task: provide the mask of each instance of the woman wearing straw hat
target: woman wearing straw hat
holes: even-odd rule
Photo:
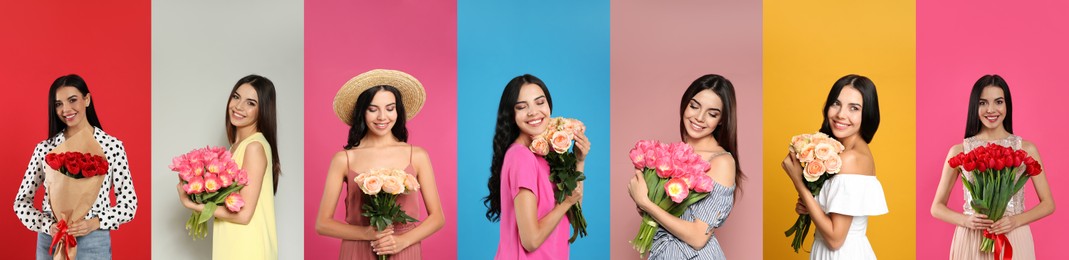
[[[258,75],[249,75],[240,79],[231,90],[225,118],[228,140],[231,144],[230,152],[240,168],[248,173],[248,184],[239,191],[241,196],[245,201],[245,206],[237,212],[232,212],[223,207],[216,208],[213,214],[216,220],[213,225],[212,254],[214,259],[278,259],[278,254],[274,194],[277,190],[281,170],[277,145],[277,133],[276,98],[274,85],[269,79]],[[177,188],[182,205],[197,212],[204,211],[204,205],[193,202],[179,184]]]
[[[316,222],[316,230],[318,234],[342,239],[339,259],[374,259],[379,255],[392,255],[391,259],[421,259],[420,242],[441,228],[444,220],[430,159],[425,150],[407,143],[408,131],[405,124],[419,112],[424,102],[426,95],[420,82],[410,75],[401,71],[377,69],[356,76],[343,85],[334,99],[334,110],[338,117],[351,128],[343,151],[334,154],[327,176]],[[362,216],[363,194],[355,182],[350,181],[358,174],[376,168],[386,168],[401,169],[417,178],[427,214],[427,218],[421,221],[394,225],[380,232],[370,225],[367,217]],[[415,193],[398,195],[396,202],[410,216],[419,216],[419,199]],[[343,223],[333,218],[339,196],[346,187],[346,219]]]

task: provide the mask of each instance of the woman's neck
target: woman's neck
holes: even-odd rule
[[[837,140],[841,142],[846,149],[852,149],[858,147],[858,145],[867,145],[867,143],[861,138],[860,134],[856,134]]]
[[[695,139],[687,135],[684,139],[684,143],[692,146],[696,150],[704,151],[708,151],[719,150],[720,145],[716,139],[710,135],[704,137]]]
[[[258,128],[253,124],[248,126],[242,127],[236,129],[236,140],[234,140],[234,144],[236,145],[250,136],[258,132]]]
[[[380,147],[395,144],[400,141],[394,136],[392,134],[382,135],[367,134],[360,140],[360,146],[367,147]]]
[[[521,133],[519,137],[516,139],[514,143],[516,143],[520,144],[524,146],[528,146],[532,143],[533,137],[523,133]]]
[[[68,126],[63,132],[65,138],[69,138],[80,133],[82,133],[85,131],[92,131],[93,127],[89,124],[84,122],[80,123],[80,124],[72,126]]]
[[[981,140],[995,140],[1004,139],[1012,135],[1007,131],[1006,131],[1004,127],[1000,126],[999,127],[993,128],[984,127],[980,129],[980,130],[974,137]]]

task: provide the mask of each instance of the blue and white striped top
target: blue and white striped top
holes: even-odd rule
[[[727,259],[714,233],[703,248],[696,250],[661,227],[655,234],[649,254],[649,259],[695,259],[712,260]],[[714,181],[714,188],[707,197],[688,207],[680,218],[687,221],[693,221],[697,218],[709,224],[707,232],[722,225],[730,213],[733,207],[735,187],[726,187]]]

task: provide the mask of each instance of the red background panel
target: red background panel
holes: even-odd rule
[[[124,142],[138,198],[138,210],[133,220],[111,233],[114,259],[146,259],[150,257],[151,190],[150,153],[150,50],[150,1],[5,1],[0,6],[0,81],[2,92],[0,100],[0,136],[3,140],[0,157],[0,200],[8,203],[0,211],[0,230],[5,231],[0,240],[6,259],[33,259],[35,252],[36,235],[21,224],[11,207],[35,144],[47,138],[46,98],[50,84],[59,76],[72,73],[80,74],[87,82],[103,127],[106,132]],[[35,206],[39,208],[43,189],[39,189]]]

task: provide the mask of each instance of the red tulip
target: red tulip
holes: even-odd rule
[[[961,166],[962,162],[962,155],[960,154],[957,155],[951,158],[948,161],[949,166],[953,168],[957,168],[957,167]]]
[[[972,161],[970,161],[963,163],[963,165],[962,165],[965,171],[970,171],[970,172],[976,169],[977,167],[976,163]]]

